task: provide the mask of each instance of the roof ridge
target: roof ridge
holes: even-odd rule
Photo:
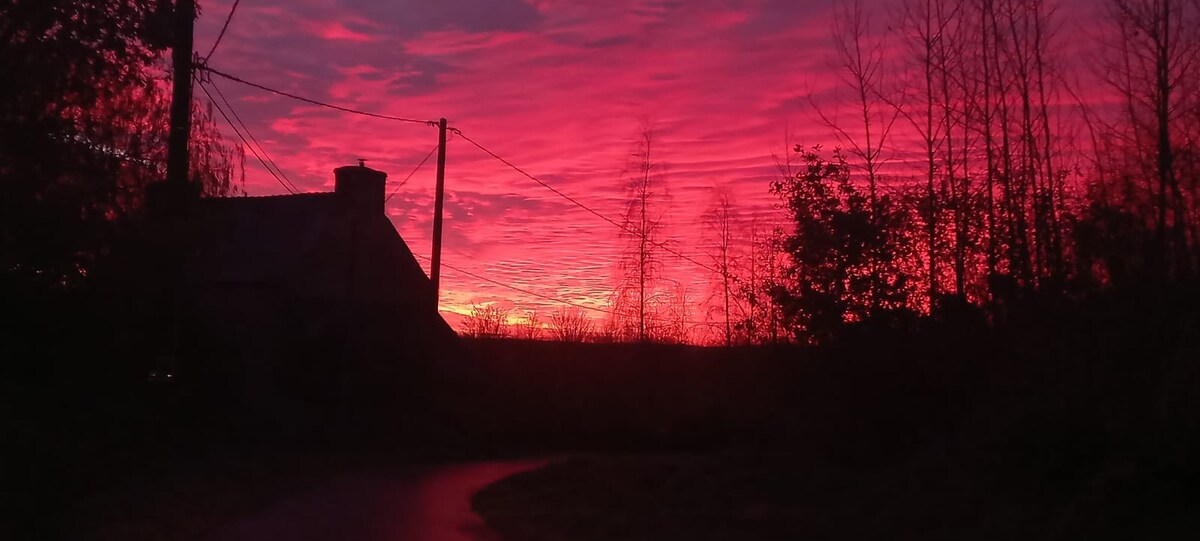
[[[244,194],[235,196],[202,197],[201,200],[245,200],[282,199],[299,197],[332,196],[337,192],[329,191],[327,192],[305,192],[293,194],[277,194],[255,195]]]

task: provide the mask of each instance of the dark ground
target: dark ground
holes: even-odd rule
[[[1025,465],[1003,464],[1006,459],[989,452],[967,457],[933,449],[894,463],[863,465],[843,464],[801,453],[770,457],[760,452],[731,452],[697,455],[616,456],[571,459],[503,480],[476,494],[473,507],[507,540],[678,539],[707,540],[872,539],[1193,539],[1200,530],[1200,479],[1196,475],[1132,461],[1089,464],[1065,463],[1039,471]]]
[[[758,539],[1194,539],[1200,530],[1200,339],[1195,306],[1182,296],[1163,305],[1144,298],[1109,298],[1073,305],[1032,305],[991,327],[972,322],[972,313],[957,314],[902,330],[853,329],[837,344],[785,354],[797,362],[790,378],[762,380],[764,393],[780,399],[724,443],[705,452],[608,455],[575,458],[501,481],[475,496],[475,509],[508,540],[670,539],[721,540]]]
[[[219,526],[338,475],[456,459],[577,453],[580,457],[505,480],[479,493],[472,504],[505,539],[940,539],[1174,539],[1200,529],[1200,332],[1196,296],[1182,293],[1156,304],[1138,296],[1011,308],[1004,319],[987,325],[972,311],[885,328],[865,326],[847,330],[841,341],[814,348],[718,348],[500,341],[469,342],[470,361],[422,383],[421,400],[356,423],[354,432],[325,424],[305,432],[302,423],[269,424],[197,397],[148,384],[139,368],[102,347],[105,334],[66,298],[57,304],[38,299],[3,327],[10,351],[3,396],[5,439],[16,451],[5,472],[6,539],[199,539]],[[383,419],[399,428],[375,435],[357,430]]]

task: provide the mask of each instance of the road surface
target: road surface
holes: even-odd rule
[[[520,461],[495,461],[437,465],[396,471],[342,476],[319,488],[275,502],[257,514],[243,518],[217,531],[209,541],[258,541],[273,540],[308,541],[499,541],[497,537],[470,508],[470,497],[486,485],[508,476],[544,465],[546,460],[524,460]]]

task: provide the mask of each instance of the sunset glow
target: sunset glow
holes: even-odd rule
[[[787,0],[674,2],[642,0],[575,2],[556,0],[461,0],[438,2],[378,2],[367,0],[264,0],[245,3],[210,66],[272,87],[365,110],[420,119],[449,118],[450,125],[532,174],[610,218],[621,218],[625,197],[623,176],[641,126],[648,123],[655,131],[654,161],[664,164],[671,197],[666,236],[676,251],[707,261],[701,217],[718,188],[729,188],[744,219],[776,220],[775,201],[767,189],[788,142],[836,146],[837,140],[814,112],[815,103],[830,117],[851,113],[841,97],[831,40],[832,2]],[[452,138],[448,148],[444,261],[452,266],[548,297],[606,310],[623,242],[612,225],[562,199],[466,143]],[[397,186],[436,143],[436,129],[344,114],[274,96],[227,81],[216,80],[263,145],[294,183],[307,192],[332,190],[332,169],[359,159],[390,174],[388,214],[415,253],[429,255],[435,170],[431,160],[403,186]],[[562,305],[443,269],[441,309],[451,322],[473,305],[492,303],[545,315]],[[698,305],[691,319],[703,320],[711,272],[668,255],[664,278],[680,282]],[[205,51],[219,30],[230,1],[207,1],[197,27],[197,48]],[[283,189],[250,158],[246,163],[249,195],[280,194]],[[1065,1],[1060,7],[1075,12],[1061,32],[1085,37],[1090,3]],[[863,5],[877,15],[872,25],[882,27],[891,4],[872,0]]]

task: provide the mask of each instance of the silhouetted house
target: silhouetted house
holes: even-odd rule
[[[128,274],[151,302],[143,306],[144,317],[159,320],[164,336],[178,331],[177,345],[166,347],[180,352],[177,378],[180,386],[190,382],[263,419],[304,425],[321,418],[343,423],[348,412],[387,411],[387,416],[426,386],[430,367],[457,351],[457,336],[436,311],[435,296],[429,279],[384,212],[386,174],[361,166],[336,168],[334,192],[260,197],[200,198],[169,209],[151,193],[149,227],[138,251],[165,254],[140,260],[139,270]]]

